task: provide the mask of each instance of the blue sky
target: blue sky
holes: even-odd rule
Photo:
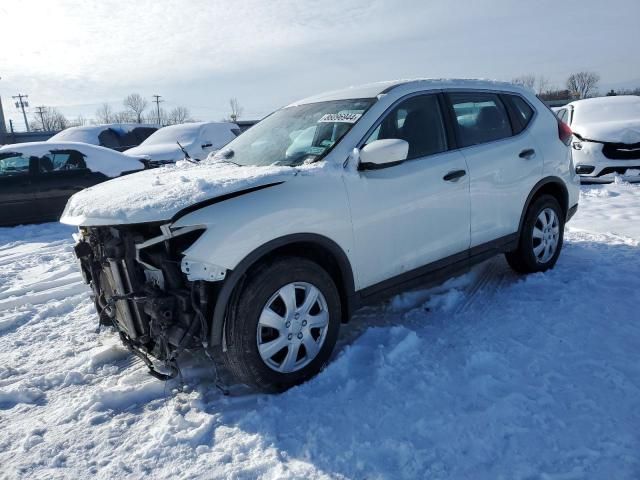
[[[321,2],[282,0],[244,1],[192,0],[83,1],[69,0],[3,0],[0,5],[3,44],[0,50],[0,89],[6,116],[21,124],[21,118],[8,97],[19,92],[28,94],[32,105],[57,106],[70,117],[80,114],[90,117],[101,103],[108,102],[119,110],[123,96],[135,91],[150,99],[152,94],[164,95],[166,109],[176,105],[186,105],[197,119],[216,121],[228,113],[228,98],[237,97],[244,108],[244,118],[258,118],[291,101],[324,90],[385,79],[416,77],[478,77],[507,80],[527,72],[545,76],[553,86],[562,86],[570,72],[589,69],[601,74],[601,88],[640,85],[640,63],[638,59],[640,4],[638,0],[529,1],[499,0],[474,1],[328,0]]]

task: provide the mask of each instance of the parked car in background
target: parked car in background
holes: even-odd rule
[[[618,175],[622,175],[627,180],[640,181],[640,96],[620,95],[585,99],[572,102],[556,111],[557,117],[571,127],[574,137],[572,144],[574,165],[583,182],[596,183],[611,182]]]
[[[139,145],[158,129],[157,126],[149,124],[125,123],[127,124],[108,124],[87,126],[71,127],[63,130],[49,139],[48,142],[79,142],[102,146],[108,148],[121,152]]]
[[[7,226],[28,223],[58,220],[70,196],[82,189],[121,175],[143,169],[145,164],[140,160],[106,148],[88,144],[72,142],[31,142],[0,147],[0,226]]]
[[[60,221],[80,227],[75,248],[85,279],[91,285],[100,322],[115,326],[123,342],[146,361],[155,375],[164,378],[177,374],[176,357],[185,349],[211,349],[211,358],[222,359],[236,380],[266,391],[281,391],[318,373],[331,356],[340,327],[357,307],[427,282],[441,280],[495,254],[505,253],[508,262],[516,272],[541,272],[554,267],[562,249],[564,225],[578,208],[579,179],[571,167],[571,131],[531,92],[510,84],[467,80],[420,80],[376,83],[307,98],[276,111],[203,162],[182,164],[119,178],[72,196]],[[165,362],[159,369],[149,356]]]
[[[220,122],[194,122],[164,127],[155,132],[137,147],[124,151],[128,155],[142,157],[155,164],[172,163],[185,158],[184,149],[193,160],[201,160],[206,158],[209,154],[218,150],[235,138],[242,132],[236,123]]]

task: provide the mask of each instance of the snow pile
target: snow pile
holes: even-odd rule
[[[109,224],[142,222],[166,220],[184,208],[198,202],[258,185],[285,180],[296,174],[297,170],[290,167],[241,167],[228,163],[207,161],[196,164],[183,161],[170,165],[125,176],[82,190],[70,198],[61,220],[70,224],[83,224],[88,221],[92,224]]]
[[[214,478],[314,479],[345,478],[397,479],[596,478],[633,479],[640,470],[639,439],[640,329],[637,312],[640,272],[640,187],[617,184],[582,188],[580,210],[567,228],[565,247],[554,271],[523,277],[513,274],[499,257],[434,289],[406,293],[385,304],[363,309],[342,331],[336,355],[325,371],[308,383],[275,397],[245,393],[224,398],[212,383],[210,365],[203,356],[182,359],[186,387],[179,392],[177,380],[165,384],[149,376],[143,364],[125,350],[112,330],[96,334],[97,318],[75,263],[69,236],[74,228],[51,224],[0,230],[0,391],[0,478]]]
[[[582,186],[579,202],[579,214],[568,224],[572,229],[586,231],[603,233],[640,240],[640,184],[632,184],[623,182],[610,184],[605,186]]]

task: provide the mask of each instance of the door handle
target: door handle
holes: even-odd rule
[[[453,182],[457,181],[460,178],[466,175],[466,171],[464,170],[456,170],[448,172],[445,176],[444,174],[443,180]]]
[[[534,149],[524,149],[526,150],[522,150],[519,154],[519,157],[525,159],[530,159],[535,157],[536,153]]]

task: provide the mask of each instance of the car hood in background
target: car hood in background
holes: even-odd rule
[[[194,204],[215,198],[219,196],[285,180],[297,174],[296,168],[275,166],[263,167],[243,167],[227,163],[207,161],[196,164],[181,161],[174,165],[170,165],[125,176],[82,190],[70,198],[61,219],[62,223],[81,226],[130,224],[168,220],[182,210]]]
[[[571,126],[573,132],[583,139],[592,141],[631,144],[640,143],[640,119],[636,120],[614,121],[601,122],[586,124],[575,124]]]
[[[185,155],[176,143],[165,143],[167,144],[142,145],[129,149],[124,152],[127,155],[138,157],[142,157],[154,161],[178,161],[184,159]],[[191,145],[182,145],[191,155],[193,153]]]

